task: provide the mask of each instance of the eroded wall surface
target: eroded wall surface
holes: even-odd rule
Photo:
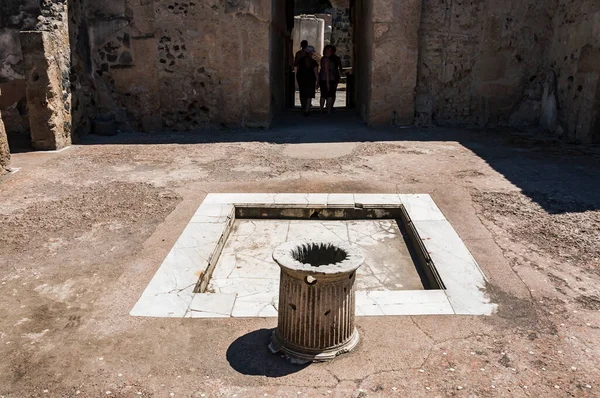
[[[44,50],[58,65],[52,96],[64,107],[63,129],[68,130],[70,114],[78,131],[91,131],[93,118],[115,119],[120,128],[141,131],[190,130],[221,125],[231,127],[268,125],[274,114],[283,108],[286,53],[287,28],[272,17],[282,13],[283,0],[202,0],[188,1],[128,0],[2,0],[0,7],[0,104],[7,132],[28,131],[31,108],[24,99],[26,82],[33,75],[26,69],[19,30],[47,31],[58,45],[56,55]],[[415,117],[417,125],[460,125],[530,127],[541,126],[568,139],[586,142],[598,141],[600,98],[600,3],[596,0],[508,1],[477,0],[355,0],[354,4],[355,98],[362,117],[371,124],[412,124]],[[70,27],[70,63],[65,33]],[[348,6],[347,0],[332,1],[334,7]],[[338,41],[341,56],[347,50]]]
[[[2,118],[1,111],[0,114],[0,175],[4,174],[8,169],[10,161],[10,151],[7,136]],[[1,95],[1,89],[0,92]]]
[[[503,126],[522,128],[541,126],[559,135],[587,142],[598,140],[597,133],[598,86],[600,29],[600,3],[596,0],[560,0],[544,2],[511,0],[502,2],[487,0],[449,0],[445,1],[423,0],[423,11],[421,20],[416,115],[418,124],[464,124],[494,127]]]
[[[373,2],[372,23],[372,39],[370,43],[372,47],[370,107],[367,122],[374,125],[412,125],[414,121],[419,47],[419,30],[421,19],[421,0],[379,0]]]
[[[600,142],[600,0],[560,0],[553,21],[553,39],[548,56],[549,66],[557,74],[558,119],[563,135],[570,140],[575,140],[583,142]]]
[[[356,1],[355,6],[355,11],[353,15],[353,24],[355,41],[354,50],[353,81],[354,87],[354,102],[360,115],[363,120],[368,121],[371,103],[371,79],[373,46],[371,45],[373,38],[373,31],[371,22],[373,17],[373,2],[368,1]]]
[[[444,2],[424,0],[420,34],[420,53],[417,108],[417,119],[424,124],[433,121],[441,125],[456,122],[486,126],[507,125],[514,108],[530,96],[540,99],[541,93],[527,93],[528,88],[537,84],[544,71],[544,50],[551,42],[551,10],[546,2],[521,1],[511,0],[502,2],[483,0],[448,0]],[[535,124],[537,120],[531,120],[531,124]]]
[[[102,115],[114,114],[118,121],[133,130],[151,131],[160,130],[190,130],[215,125],[234,126],[265,126],[270,122],[269,57],[269,37],[271,21],[271,0],[205,1],[163,1],[105,0],[97,2],[89,2],[88,19],[92,61],[95,74],[99,77],[97,92],[98,112]]]
[[[29,126],[26,96],[23,57],[19,35],[21,30],[35,30],[41,12],[38,0],[1,0],[0,5],[0,89],[2,93],[0,97],[0,112],[2,112],[6,130],[9,135],[29,135]]]

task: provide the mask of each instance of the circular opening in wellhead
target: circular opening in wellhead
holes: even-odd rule
[[[300,245],[292,251],[292,257],[297,261],[315,267],[332,264],[336,264],[344,261],[348,257],[348,253],[344,250],[330,243],[322,243],[312,242]]]

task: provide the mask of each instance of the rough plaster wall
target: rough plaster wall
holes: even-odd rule
[[[388,124],[399,125],[412,125],[414,121],[419,43],[419,29],[421,18],[421,0],[381,0],[373,2],[372,28],[373,36],[371,43],[372,48],[370,105],[368,123],[378,125]]]
[[[271,22],[271,0],[215,1],[206,0],[193,3],[181,3],[176,7],[168,2],[157,3],[156,29],[160,39],[159,53],[160,65],[159,70],[162,116],[166,127],[181,130],[217,123],[227,126],[267,126],[270,116],[269,59],[269,34]],[[188,26],[185,31],[181,26]]]
[[[439,124],[463,123],[493,126],[509,124],[511,114],[520,111],[527,116],[527,106],[536,107],[535,102],[541,99],[541,83],[545,68],[545,50],[550,42],[552,34],[550,27],[552,12],[551,2],[541,2],[514,0],[500,2],[488,0],[448,0],[441,2],[437,0],[424,0],[420,34],[420,57],[418,79],[417,120],[423,124],[432,120]],[[534,116],[532,120],[518,120],[524,124],[537,124]]]
[[[90,47],[88,21],[86,17],[86,0],[70,0],[69,9],[69,30],[71,54],[71,73],[70,78],[72,98],[71,99],[71,113],[73,129],[72,135],[75,140],[91,132],[91,121],[96,117],[95,88],[93,78]]]
[[[0,89],[2,93],[0,97],[0,111],[2,111],[6,131],[9,136],[22,135],[28,135],[29,126],[26,101],[23,59],[19,34],[20,30],[32,30],[36,28],[37,19],[41,12],[39,0],[1,0],[0,5]]]
[[[98,110],[101,115],[115,115],[118,122],[127,123],[131,129],[148,131],[157,130],[190,130],[216,125],[233,126],[265,126],[269,124],[271,99],[269,84],[269,35],[271,24],[271,0],[221,0],[171,1],[105,0],[96,3],[88,10],[93,67],[98,78],[97,91]]]
[[[553,21],[554,37],[549,55],[550,65],[556,72],[558,87],[559,122],[566,138],[583,142],[600,142],[600,2],[596,0],[560,0]]]

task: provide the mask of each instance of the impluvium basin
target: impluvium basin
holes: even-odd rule
[[[301,242],[287,242],[274,249],[273,258],[281,268],[279,299],[278,325],[273,334],[270,346],[271,351],[284,353],[292,362],[300,363],[326,361],[355,348],[359,340],[358,332],[355,327],[355,289],[356,271],[364,262],[364,256],[361,250],[348,244],[323,241],[303,241]]]

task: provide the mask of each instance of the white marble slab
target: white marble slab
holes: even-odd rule
[[[430,196],[425,194],[400,194],[399,196],[402,203],[409,215],[412,221],[418,221],[425,220],[429,221],[434,220],[446,220],[443,214]]]
[[[192,218],[131,311],[131,316],[214,318],[237,317],[276,317],[279,288],[279,269],[271,260],[271,245],[286,241],[288,233],[307,233],[316,238],[345,241],[361,245],[367,250],[379,240],[395,238],[394,232],[383,223],[369,231],[359,227],[332,225],[317,229],[308,221],[286,221],[268,230],[261,230],[250,225],[237,232],[238,243],[232,241],[231,250],[225,249],[221,251],[234,222],[236,206],[289,207],[324,206],[342,209],[357,206],[378,208],[404,206],[413,222],[445,285],[447,290],[371,290],[370,286],[379,286],[383,283],[403,289],[402,281],[393,280],[389,264],[380,259],[359,272],[357,285],[370,290],[356,292],[357,316],[436,315],[464,314],[475,315],[490,315],[497,307],[485,293],[486,283],[485,277],[465,245],[429,195],[361,194],[330,194],[324,193],[284,194],[262,193],[252,194],[234,193],[229,194],[209,194]],[[264,242],[259,244],[251,256],[240,255],[234,247],[253,233],[264,234]],[[194,294],[193,290],[200,277],[217,265],[217,258],[220,266],[214,269],[207,293]],[[376,254],[386,256],[379,247]]]
[[[446,221],[425,221],[421,220],[413,222],[440,276],[446,287],[446,294],[456,314],[467,315],[490,315],[496,310],[497,305],[492,303],[485,292],[487,280],[464,243],[450,224]]]
[[[236,294],[216,293],[213,294],[209,293],[199,293],[194,295],[189,307],[186,317],[199,318],[230,317],[236,300]]]
[[[132,310],[129,315],[135,316],[156,317],[169,317],[180,318],[184,317],[191,301],[194,295],[193,290],[195,286],[190,286],[177,292],[177,290],[165,293],[153,293],[145,291]]]
[[[354,202],[354,194],[347,194],[333,193],[328,195],[327,204],[328,207],[339,208],[343,208],[348,207],[353,208],[355,203]]]
[[[422,291],[360,291],[356,293],[356,310],[358,316],[379,316],[386,315],[390,316],[409,315],[439,315],[443,314],[448,315],[455,314],[443,290],[424,290]]]
[[[199,208],[191,219],[190,223],[222,223],[227,221],[227,219],[233,219],[235,216],[235,207],[230,204],[207,204],[199,207]]]
[[[397,207],[401,205],[400,197],[396,194],[354,194],[354,201],[357,206],[368,207],[378,207],[382,208]]]

